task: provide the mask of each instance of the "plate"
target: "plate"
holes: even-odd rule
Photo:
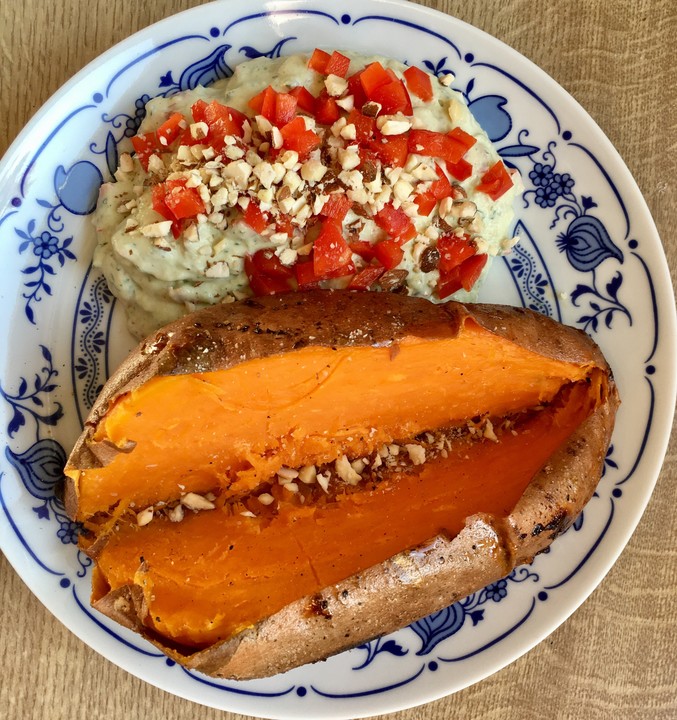
[[[266,718],[355,718],[406,708],[444,696],[476,682],[511,662],[552,632],[596,587],[626,544],[650,497],[666,448],[675,400],[675,322],[673,294],[660,241],[639,190],[609,141],[577,103],[542,71],[502,43],[451,17],[400,1],[355,0],[341,3],[317,0],[267,3],[233,0],[197,7],[144,30],[109,51],[78,74],[42,108],[8,151],[0,167],[0,304],[0,337],[7,338],[0,356],[0,528],[1,549],[34,593],[63,623],[98,652],[135,675],[167,691],[213,707]],[[516,209],[515,231],[523,239],[513,252],[497,263],[480,299],[526,306],[587,331],[599,343],[613,367],[623,401],[599,490],[571,529],[530,566],[409,627],[321,663],[261,681],[220,682],[180,668],[143,641],[94,612],[88,605],[90,560],[76,549],[76,526],[67,519],[57,491],[65,458],[103,381],[134,343],[125,330],[121,311],[90,262],[94,243],[90,221],[98,186],[116,164],[119,150],[136,131],[147,99],[225,78],[236,64],[250,58],[312,50],[316,45],[382,53],[438,73],[454,72],[455,83],[507,163],[521,172],[526,190]]]

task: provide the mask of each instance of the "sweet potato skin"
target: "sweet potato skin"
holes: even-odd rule
[[[108,593],[94,604],[97,610],[145,637],[185,667],[218,677],[247,679],[271,675],[326,657],[402,627],[444,607],[509,574],[514,567],[529,562],[573,522],[592,495],[600,478],[619,400],[610,371],[599,349],[585,334],[527,310],[502,306],[446,304],[440,305],[395,295],[320,291],[289,296],[260,298],[224,307],[217,306],[175,322],[141,343],[109,381],[86,422],[85,429],[70,458],[67,469],[96,467],[105,461],[105,448],[91,449],[94,428],[117,398],[156,375],[214,371],[243,362],[311,345],[336,347],[382,345],[396,347],[401,338],[444,332],[453,338],[465,322],[472,321],[494,333],[547,357],[600,367],[609,376],[602,403],[531,482],[508,518],[485,515],[469,516],[464,529],[454,538],[439,536],[310,597],[302,598],[234,637],[197,652],[187,652],[152,634],[142,622],[147,613],[141,589],[130,585]],[[74,517],[77,511],[77,488],[69,481],[66,494],[68,512]]]

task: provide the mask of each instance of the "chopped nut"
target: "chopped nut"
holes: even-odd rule
[[[169,221],[162,221],[142,226],[140,229],[141,234],[150,238],[160,238],[166,236],[171,231],[172,221],[168,220]]]
[[[382,105],[376,102],[372,101],[367,101],[362,107],[362,114],[369,117],[376,117],[382,109]]]
[[[377,119],[377,125],[383,135],[390,136],[400,135],[408,131],[411,127],[411,122],[404,117],[395,119],[388,116],[384,116]]]
[[[354,470],[349,461],[346,455],[343,455],[335,461],[335,469],[340,478],[347,484],[354,485],[358,483],[361,479],[361,475]]]
[[[295,469],[282,466],[277,472],[278,477],[279,477],[281,482],[292,481],[298,477],[300,473]]]
[[[134,163],[129,153],[121,153],[119,160],[120,169],[124,172],[133,172],[134,168]]]
[[[288,170],[292,169],[298,161],[298,152],[291,150],[287,150],[281,154],[278,159],[281,164]]]
[[[196,140],[201,140],[207,137],[209,130],[208,125],[204,122],[197,122],[190,125],[190,133],[192,138]]]
[[[349,95],[336,100],[337,105],[348,112],[352,111],[354,108],[354,95]]]
[[[321,161],[311,159],[302,164],[301,171],[301,176],[305,181],[313,183],[321,181],[328,169]]]
[[[405,444],[405,448],[413,465],[417,466],[423,464],[426,459],[426,454],[425,450],[421,445],[413,444]]]
[[[138,527],[142,527],[148,524],[153,520],[154,514],[154,510],[153,506],[151,506],[136,514],[136,519]]]
[[[267,506],[272,504],[275,500],[275,499],[271,494],[267,493],[263,493],[258,496],[258,498],[259,502],[264,505]]]
[[[401,201],[407,200],[413,192],[414,188],[412,184],[400,178],[393,186],[393,193],[395,197]]]
[[[184,516],[184,510],[183,505],[179,504],[172,509],[168,511],[167,516],[171,522],[179,522],[183,520]]]
[[[404,269],[394,269],[388,271],[382,275],[377,284],[385,291],[393,292],[405,287],[408,274],[408,271]],[[391,452],[393,447],[398,447],[395,445],[391,446]]]
[[[285,248],[279,256],[280,262],[285,266],[291,266],[296,262],[298,254],[296,250],[289,248]]]
[[[345,148],[338,148],[338,159],[341,166],[344,171],[352,170],[360,165],[361,160],[356,146],[352,145]]]
[[[334,74],[329,74],[324,81],[325,87],[329,95],[333,97],[339,97],[348,89],[348,82],[346,79]]]
[[[225,148],[225,156],[231,160],[235,160],[243,158],[245,154],[244,150],[240,147],[236,145],[230,145]]]
[[[331,477],[329,473],[317,473],[317,481],[320,486],[325,493],[328,493],[328,489],[330,478]]]
[[[453,83],[455,79],[455,75],[452,73],[446,73],[438,76],[439,81],[443,86],[448,87]]]
[[[487,418],[485,422],[483,433],[484,437],[495,442],[498,442],[498,439],[494,431],[492,422]]]
[[[341,137],[347,140],[356,140],[356,126],[352,123],[347,124],[341,129],[340,134]]]
[[[220,261],[215,263],[208,267],[205,271],[205,276],[212,278],[226,278],[230,276],[230,269],[227,263],[223,261]]]
[[[152,154],[149,159],[148,164],[148,172],[155,175],[163,175],[166,170],[164,163],[160,157],[156,154]]]
[[[222,175],[224,178],[232,180],[235,185],[240,189],[245,190],[247,187],[247,182],[253,170],[252,165],[243,160],[237,160],[227,165],[222,171]]]
[[[317,477],[317,473],[315,465],[307,465],[302,467],[299,471],[298,479],[305,484],[315,484]]]
[[[208,500],[203,496],[193,492],[189,492],[181,498],[181,504],[190,509],[196,511],[214,509],[215,507],[214,503]]]

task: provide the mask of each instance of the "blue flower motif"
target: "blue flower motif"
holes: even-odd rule
[[[559,196],[557,192],[548,187],[537,187],[535,194],[535,201],[541,208],[554,207],[556,204]]]
[[[65,544],[77,544],[78,538],[78,524],[66,520],[61,522],[59,530],[57,530],[57,537]]]
[[[546,187],[550,184],[553,177],[553,168],[551,165],[540,163],[535,163],[533,169],[529,172],[529,176],[535,187]]]
[[[550,186],[551,190],[559,195],[563,195],[571,191],[575,183],[575,182],[567,172],[563,174],[555,174],[552,179]]]
[[[146,114],[146,105],[151,99],[148,94],[144,94],[135,100],[135,110],[133,118],[130,116],[126,119],[124,137],[132,137],[136,134],[138,129]]]
[[[33,251],[36,256],[46,260],[59,252],[59,242],[58,238],[52,235],[48,231],[44,231],[34,239],[33,247]]]
[[[508,595],[507,586],[507,582],[504,578],[486,587],[486,596],[488,600],[492,600],[495,602],[499,602]]]

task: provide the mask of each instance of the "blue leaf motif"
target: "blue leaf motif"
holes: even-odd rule
[[[225,54],[233,46],[225,44],[218,47],[208,56],[194,63],[186,68],[182,73],[178,82],[178,89],[183,90],[193,89],[199,85],[209,85],[218,80],[226,78],[231,76],[233,72],[225,61]]]
[[[118,165],[118,159],[117,144],[114,136],[112,132],[109,132],[106,141],[105,150],[105,154],[107,166],[112,176],[115,173]],[[64,242],[64,248],[67,246]]]
[[[512,121],[510,115],[504,108],[507,102],[506,97],[495,95],[488,95],[479,98],[469,103],[469,107],[474,116],[493,142],[496,142],[506,137],[512,128]]]
[[[535,153],[540,149],[531,145],[518,144],[504,147],[499,149],[499,154],[503,157],[519,157],[530,156]]]
[[[48,500],[54,497],[56,486],[63,478],[63,470],[66,460],[65,452],[59,443],[49,438],[39,440],[23,453],[14,453],[7,447],[5,451],[8,460],[17,470],[28,492],[35,497],[42,500]]]
[[[612,241],[606,229],[600,220],[594,217],[586,215],[582,215],[575,218],[569,225],[565,233],[559,235],[556,242],[560,252],[565,252],[568,260],[575,269],[581,272],[588,272],[593,270],[605,260],[612,257],[623,263],[623,255],[621,251]]]
[[[99,188],[103,181],[101,173],[97,167],[88,161],[77,161],[67,172],[62,165],[57,167],[54,177],[54,186],[57,197],[63,206],[70,212],[77,215],[88,215],[95,209],[97,201]]]
[[[422,642],[422,648],[415,654],[420,655],[429,654],[434,648],[439,643],[460,630],[465,620],[465,611],[457,603],[439,612],[430,615],[410,625],[411,629],[419,636]]]
[[[297,39],[296,37],[292,36],[282,39],[274,46],[269,50],[265,52],[257,50],[257,49],[251,46],[244,46],[240,48],[240,52],[250,59],[255,59],[261,57],[267,57],[272,59],[280,57],[284,45],[291,40]]]

